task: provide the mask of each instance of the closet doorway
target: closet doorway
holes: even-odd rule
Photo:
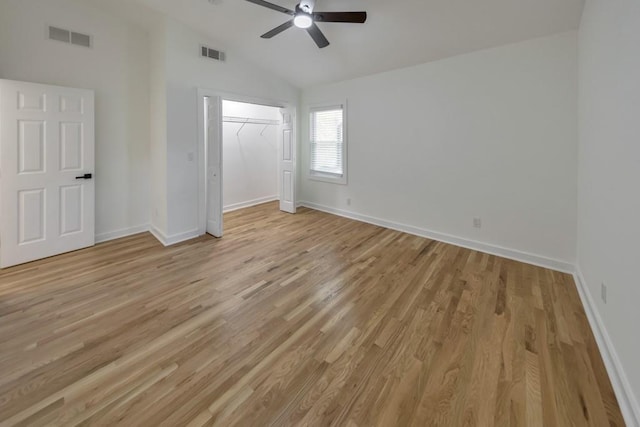
[[[280,108],[276,107],[226,100],[222,100],[223,121],[223,212],[226,212],[277,200],[279,199],[278,179],[278,131],[282,121]]]
[[[223,237],[223,213],[279,199],[279,210],[295,214],[296,151],[295,128],[295,110],[283,103],[226,95],[203,90],[198,90],[200,143],[199,158],[200,203],[199,226],[201,234],[208,233],[216,237]]]

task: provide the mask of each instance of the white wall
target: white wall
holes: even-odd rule
[[[572,264],[575,258],[577,147],[577,35],[573,32],[464,55],[423,65],[305,90],[302,105],[348,100],[348,125],[349,183],[345,186],[302,179],[302,200],[398,223],[537,255]],[[307,174],[309,161],[308,144],[302,143],[302,172]],[[308,142],[308,119],[303,106],[302,131],[303,141]],[[482,217],[482,229],[473,229],[473,217]]]
[[[0,78],[91,89],[96,91],[96,233],[99,240],[149,223],[149,91],[146,83],[149,75],[148,56],[148,37],[144,30],[79,1],[67,0],[1,0],[0,5]],[[46,25],[53,25],[93,35],[94,48],[87,49],[45,39]]]
[[[167,214],[167,109],[166,64],[167,59],[166,50],[166,37],[164,29],[164,18],[159,17],[151,26],[150,61],[149,87],[150,93],[150,155],[151,165],[150,169],[151,177],[151,197],[150,201],[151,223],[153,229],[166,233],[168,221]]]
[[[278,164],[278,127],[274,125],[248,124],[225,122],[223,126],[223,201],[225,210],[246,206],[252,202],[274,199],[278,198],[278,184],[277,180]],[[223,101],[223,112],[224,116],[280,121],[280,108],[230,101]]]
[[[226,62],[217,62],[201,58],[199,54],[199,45],[204,44],[224,50],[221,46],[175,21],[167,20],[165,29],[166,45],[167,123],[167,230],[162,230],[169,237],[181,235],[189,235],[197,231],[198,225],[197,110],[197,88],[203,88],[297,105],[299,96],[298,89],[279,78],[261,69],[256,65],[235,57],[232,52],[227,52]],[[189,161],[189,153],[195,153],[194,162]],[[162,205],[153,208],[162,209]]]
[[[640,4],[637,0],[587,0],[580,30],[580,109],[578,237],[578,268],[588,291],[618,356],[633,394],[629,405],[636,410],[635,425],[640,425],[640,409],[637,399],[640,393],[640,341],[637,329],[640,324],[640,282],[637,268],[640,257]],[[606,305],[600,297],[600,287],[603,282],[608,286],[608,300]]]

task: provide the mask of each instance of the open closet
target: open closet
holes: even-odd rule
[[[278,200],[273,208],[289,213],[296,213],[296,155],[295,108],[285,103],[269,101],[235,99],[206,89],[198,89],[200,141],[198,169],[199,173],[199,233],[222,237],[224,233],[224,212]]]
[[[279,199],[278,178],[278,132],[282,117],[280,108],[235,101],[223,100],[222,104],[223,124],[222,140],[223,144],[223,208],[225,212]]]

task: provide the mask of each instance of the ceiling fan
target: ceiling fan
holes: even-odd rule
[[[316,22],[357,23],[364,23],[367,18],[367,12],[314,12],[315,0],[303,0],[292,10],[274,4],[263,0],[246,0],[252,3],[259,5],[284,13],[293,17],[292,19],[266,33],[261,36],[262,38],[269,39],[289,28],[295,26],[299,28],[306,29],[319,48],[324,48],[330,44],[322,32],[316,24]]]

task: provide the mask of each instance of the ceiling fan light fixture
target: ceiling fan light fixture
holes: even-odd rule
[[[298,13],[294,18],[294,25],[299,28],[306,29],[311,27],[313,23],[313,20],[311,16],[305,13]]]
[[[352,23],[357,23],[361,24],[366,22],[367,16],[367,12],[315,12],[314,8],[316,0],[299,0],[300,2],[293,10],[269,2],[265,0],[245,0],[272,10],[280,12],[289,16],[289,20],[262,35],[261,38],[266,39],[270,39],[288,29],[294,26],[298,28],[305,29],[318,47],[322,49],[330,45],[329,42],[315,22]]]

